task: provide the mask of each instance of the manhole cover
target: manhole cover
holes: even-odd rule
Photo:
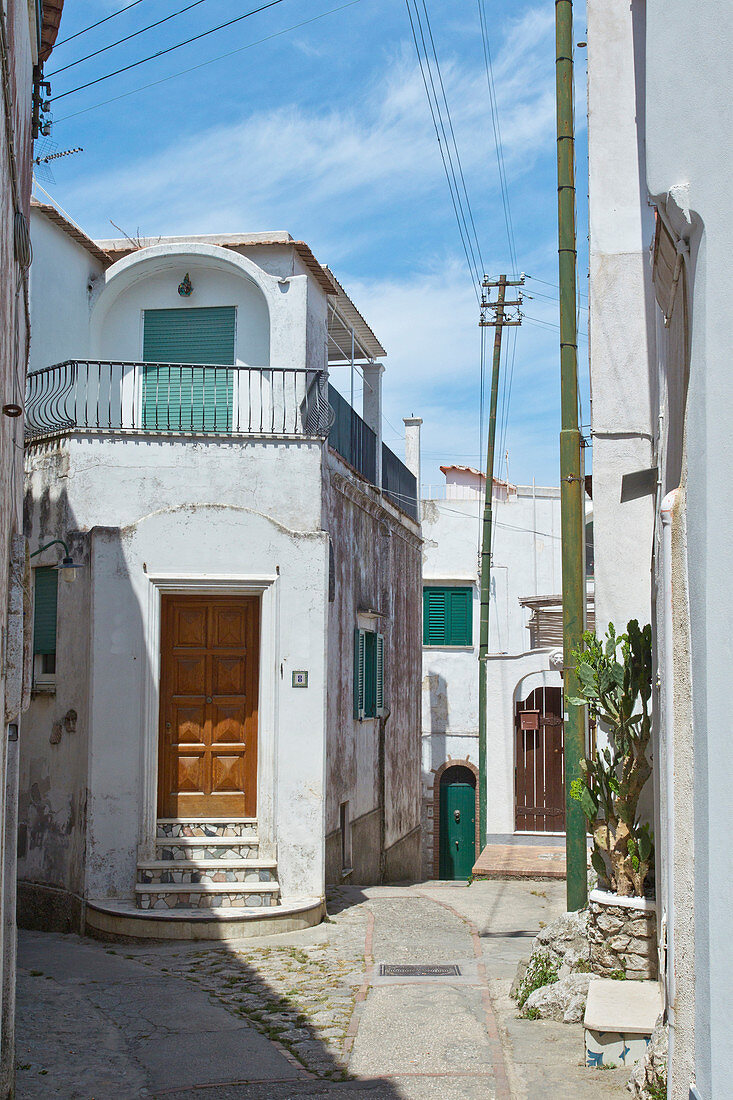
[[[455,964],[383,964],[379,965],[379,975],[387,977],[437,977],[460,976],[461,972],[459,966]]]

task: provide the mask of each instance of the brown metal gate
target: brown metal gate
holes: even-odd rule
[[[515,716],[515,772],[516,830],[531,832],[565,832],[564,760],[563,745],[562,689],[557,687],[543,687],[537,689],[524,701],[516,705]]]

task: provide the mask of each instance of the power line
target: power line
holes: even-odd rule
[[[149,30],[159,26],[207,1],[205,0],[194,0],[190,4],[153,23],[91,53],[47,74],[49,78],[57,75],[103,53],[144,33]]]
[[[413,15],[409,0],[405,0],[416,52],[441,157],[463,248],[477,301],[481,303],[478,288],[480,277],[474,261],[472,262],[468,239],[468,228],[457,186],[455,192],[446,155],[450,153],[446,139],[445,148],[440,136],[440,128],[445,135],[439,103],[436,95],[435,102],[431,96],[426,69],[430,73],[428,56],[426,51],[424,61],[420,49],[416,27],[420,27],[421,37],[424,45],[424,37],[416,0],[412,0],[415,6],[415,20]],[[434,83],[430,74],[431,84],[434,90]],[[437,123],[441,118],[441,127]],[[455,181],[455,171],[452,177]]]
[[[232,26],[248,18],[283,2],[283,0],[269,0],[269,2],[240,16],[198,34],[147,57],[138,60],[110,73],[53,97],[53,103],[69,95],[93,86],[112,77],[128,71],[145,63],[170,53],[184,46],[199,40],[222,29]]]
[[[92,105],[55,121],[55,125],[118,101],[176,78],[190,73],[221,60],[235,55],[317,21],[327,16],[338,12],[362,2],[362,0],[348,0],[348,2],[289,27],[276,32],[213,58],[131,90]]]
[[[138,5],[143,0],[133,0],[133,2],[104,18],[84,28],[72,35],[55,43],[54,50],[65,44],[110,20],[130,9]]]
[[[558,284],[550,282],[529,274],[526,274],[526,278],[531,279],[535,281],[554,288],[554,289],[561,290]],[[578,289],[578,296],[581,297],[588,298],[588,295]]]

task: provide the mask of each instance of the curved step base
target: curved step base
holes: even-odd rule
[[[272,907],[256,908],[141,910],[136,908],[133,902],[110,899],[87,901],[85,909],[85,933],[107,939],[125,941],[141,939],[160,940],[232,940],[247,937],[259,937],[300,930],[319,924],[325,916],[325,899],[312,897],[293,899]]]

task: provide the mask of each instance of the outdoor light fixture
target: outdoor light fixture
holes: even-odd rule
[[[30,555],[31,559],[39,555],[44,551],[54,545],[62,545],[66,555],[56,567],[59,573],[67,583],[73,583],[76,578],[76,571],[84,566],[74,562],[66,542],[60,539],[55,539],[39,548],[39,549]]]

